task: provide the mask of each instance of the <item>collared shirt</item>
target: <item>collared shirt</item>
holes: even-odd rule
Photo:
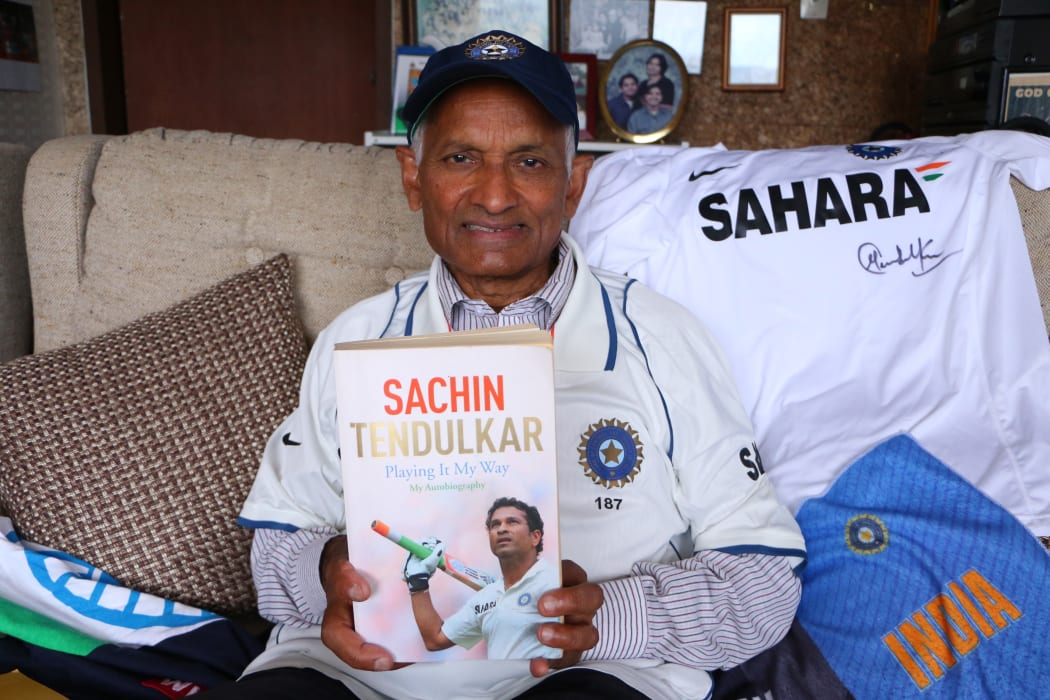
[[[531,323],[549,331],[560,314],[567,300],[575,278],[576,266],[567,244],[562,239],[557,250],[558,260],[557,266],[545,285],[534,294],[510,304],[499,312],[494,311],[485,301],[468,298],[445,265],[441,266],[437,276],[437,292],[443,311],[452,329],[457,331],[509,326]]]
[[[615,675],[651,697],[705,697],[711,690],[710,676],[701,669],[728,668],[771,646],[787,632],[802,592],[792,568],[804,554],[800,533],[787,511],[774,503],[770,482],[751,478],[738,467],[735,446],[723,449],[726,434],[751,442],[749,424],[734,400],[728,372],[708,334],[683,309],[628,281],[624,276],[588,268],[579,247],[564,236],[576,269],[572,291],[559,313],[562,390],[565,444],[560,453],[575,455],[585,428],[603,416],[620,417],[636,427],[640,445],[668,446],[671,431],[690,436],[672,455],[658,447],[646,455],[646,469],[634,483],[625,509],[592,509],[592,477],[571,462],[558,484],[559,500],[587,505],[562,522],[563,553],[572,552],[603,593],[604,603],[592,621],[599,634],[598,644],[583,655],[583,665]],[[364,698],[430,698],[468,682],[457,664],[415,664],[390,675],[348,670],[322,644],[319,628],[328,602],[317,572],[326,542],[345,521],[334,424],[332,383],[317,380],[329,374],[331,352],[314,352],[303,376],[303,401],[270,440],[255,484],[242,512],[242,522],[257,528],[251,556],[261,615],[277,623],[270,648],[248,668],[248,672],[300,662],[333,675]],[[332,341],[401,334],[412,321],[416,333],[440,333],[450,325],[439,297],[443,264],[436,258],[430,269],[339,319],[323,331],[314,347],[331,347]],[[472,697],[492,697],[497,685],[508,696],[523,692],[534,678],[509,661],[471,666]],[[280,437],[288,431],[305,436],[300,445],[288,446]],[[685,513],[667,500],[689,504],[690,531]],[[609,348],[620,349],[609,366]],[[664,391],[671,399],[665,403],[656,395]],[[702,541],[688,535],[703,531]],[[637,528],[643,514],[647,528]]]

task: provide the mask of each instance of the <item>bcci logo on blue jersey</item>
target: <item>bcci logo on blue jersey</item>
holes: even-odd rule
[[[845,537],[846,543],[850,550],[858,554],[867,555],[875,554],[884,551],[889,543],[889,533],[884,522],[879,518],[870,514],[862,514],[853,517],[847,523],[845,530]]]

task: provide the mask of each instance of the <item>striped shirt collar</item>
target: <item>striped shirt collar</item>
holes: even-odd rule
[[[561,239],[557,252],[559,259],[557,266],[545,285],[534,294],[512,303],[497,313],[485,301],[468,298],[444,264],[438,267],[436,288],[442,309],[451,329],[456,331],[507,326],[531,323],[548,331],[554,324],[564,307],[575,279],[576,265],[568,244]]]

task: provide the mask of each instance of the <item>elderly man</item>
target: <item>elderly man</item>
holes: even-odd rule
[[[802,536],[790,513],[776,501],[753,442],[752,431],[722,356],[711,337],[685,309],[622,276],[591,269],[562,229],[580,201],[591,160],[574,152],[579,128],[572,80],[558,57],[507,31],[491,31],[432,55],[403,111],[412,146],[397,149],[408,206],[422,211],[425,236],[437,255],[430,270],[344,312],[318,337],[304,373],[300,405],[271,438],[240,522],[255,529],[253,564],[261,614],[277,623],[267,648],[239,682],[214,691],[214,697],[451,698],[703,698],[711,691],[708,670],[733,666],[774,644],[787,632],[801,594],[794,569],[805,557]],[[554,335],[557,414],[558,485],[563,561],[562,587],[543,593],[536,606],[541,615],[559,619],[537,625],[538,641],[563,653],[556,658],[398,664],[380,639],[363,639],[354,628],[353,605],[370,598],[370,572],[355,569],[347,555],[332,372],[333,345],[339,341],[533,322]]]

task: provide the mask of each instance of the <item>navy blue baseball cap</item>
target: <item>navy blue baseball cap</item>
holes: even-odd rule
[[[579,126],[574,85],[566,67],[560,58],[523,38],[503,30],[491,30],[467,40],[461,44],[448,47],[430,56],[401,112],[401,117],[408,127],[408,139],[410,144],[418,122],[425,112],[442,94],[455,85],[477,78],[495,77],[512,80],[524,88],[560,123],[573,126],[575,139],[578,144]]]

